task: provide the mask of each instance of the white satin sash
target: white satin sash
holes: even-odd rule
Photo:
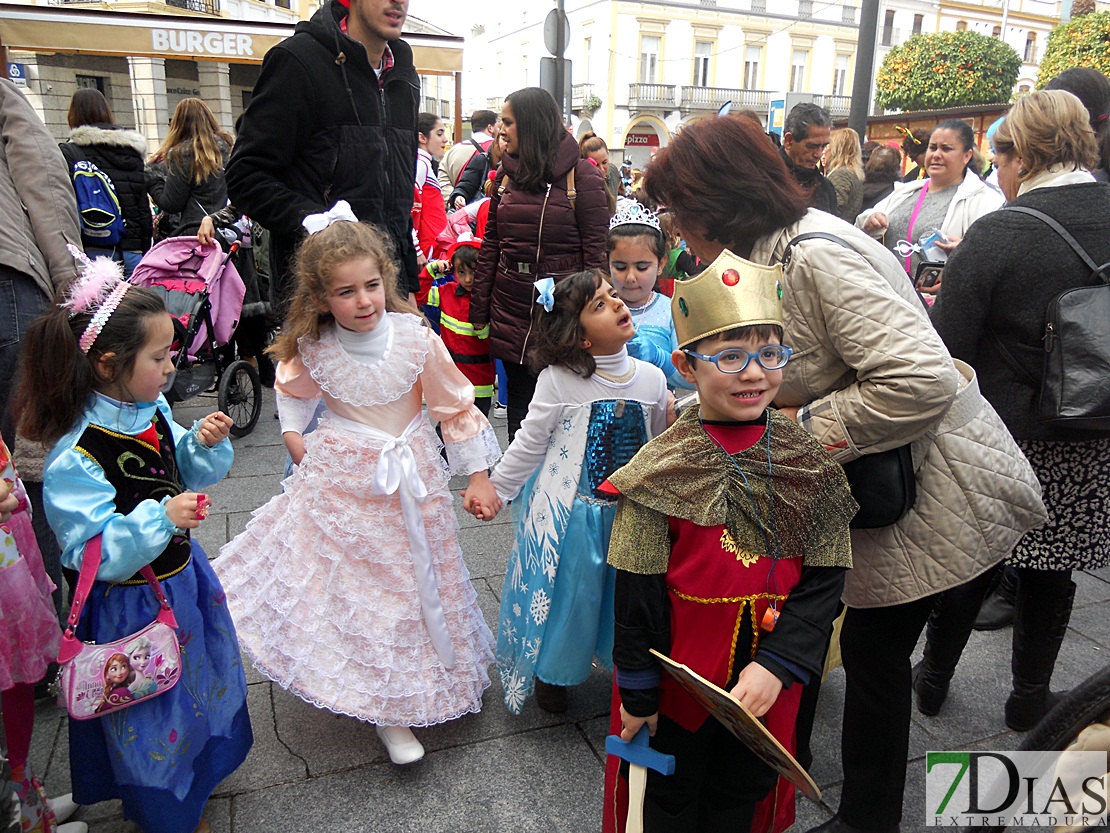
[[[362,434],[384,442],[371,485],[371,492],[376,495],[389,495],[399,493],[404,523],[409,541],[415,577],[423,615],[433,645],[445,668],[452,669],[456,660],[439,594],[420,506],[429,493],[419,473],[410,443],[423,424],[423,413],[418,413],[398,438],[376,428],[331,413],[328,418],[336,427],[355,433]]]

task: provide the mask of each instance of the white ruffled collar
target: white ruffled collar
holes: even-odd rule
[[[298,352],[310,375],[330,397],[355,406],[377,405],[395,401],[412,389],[423,369],[429,348],[426,327],[418,316],[401,313],[387,313],[387,319],[375,331],[384,325],[389,327],[386,344],[377,361],[372,363],[360,361],[344,348],[334,326],[325,329],[318,340],[301,339],[298,343]]]

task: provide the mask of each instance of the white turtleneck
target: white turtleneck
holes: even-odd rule
[[[337,325],[335,329],[338,341],[345,352],[358,363],[366,365],[373,365],[382,359],[391,342],[392,324],[387,313],[381,319],[376,327],[369,332],[363,333],[354,332]]]
[[[538,375],[536,390],[525,419],[509,447],[490,477],[501,500],[515,499],[526,481],[543,461],[548,449],[548,442],[562,417],[563,407],[610,399],[621,399],[641,402],[651,406],[650,437],[661,433],[666,427],[667,387],[663,372],[652,365],[629,357],[626,349],[622,347],[618,353],[594,357],[597,370],[588,379],[562,366],[549,366]]]

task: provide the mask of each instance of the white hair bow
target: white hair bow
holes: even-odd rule
[[[321,231],[334,222],[341,221],[359,222],[347,201],[339,200],[327,211],[306,216],[302,221],[302,225],[310,235]]]

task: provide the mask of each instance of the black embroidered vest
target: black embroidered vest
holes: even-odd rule
[[[143,501],[149,499],[158,502],[183,492],[184,488],[176,465],[174,440],[168,424],[160,411],[156,411],[153,423],[160,445],[160,451],[144,439],[114,431],[91,423],[78,439],[75,449],[99,465],[109,483],[115,489],[115,510],[124,516],[130,513]],[[159,579],[175,574],[188,563],[191,550],[188,535],[175,533],[167,546],[151,565]],[[126,583],[147,583],[137,572]]]

